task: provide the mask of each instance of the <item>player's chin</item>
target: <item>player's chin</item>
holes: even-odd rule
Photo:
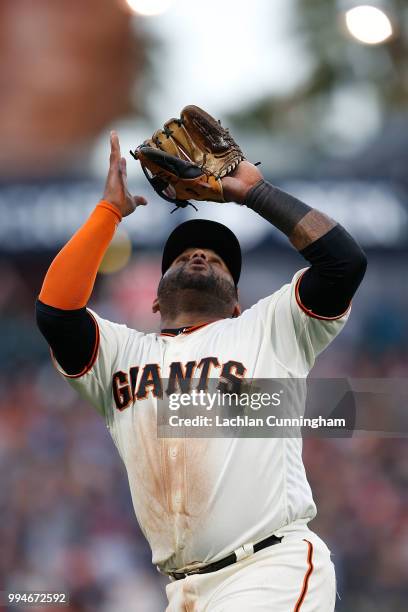
[[[183,282],[185,288],[206,288],[208,284],[213,284],[212,279],[208,272],[204,270],[198,271],[192,271],[184,277],[184,284]]]
[[[179,277],[178,281],[178,285],[180,289],[193,289],[201,291],[211,290],[217,283],[217,282],[210,270],[203,269],[197,270],[189,270],[185,270],[183,274]]]

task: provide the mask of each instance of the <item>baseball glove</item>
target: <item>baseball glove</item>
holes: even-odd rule
[[[223,128],[219,122],[197,106],[189,105],[182,110],[180,119],[171,119],[165,123],[163,128],[156,131],[151,138],[131,152],[132,156],[140,162],[144,173],[154,189],[162,198],[175,204],[176,208],[185,207],[190,204],[189,199],[204,201],[224,202],[221,178],[234,171],[240,162],[245,159],[243,153],[226,128]]]

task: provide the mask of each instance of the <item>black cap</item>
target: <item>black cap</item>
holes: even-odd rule
[[[164,248],[162,262],[162,274],[164,275],[176,258],[184,251],[189,248],[203,248],[210,249],[217,253],[223,260],[228,268],[236,285],[237,285],[240,277],[242,257],[240,245],[238,240],[234,233],[226,226],[214,221],[199,219],[195,219],[184,222],[175,228],[168,238]]]

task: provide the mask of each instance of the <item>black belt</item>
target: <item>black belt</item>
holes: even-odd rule
[[[211,573],[212,572],[217,571],[242,559],[246,558],[252,554],[261,550],[267,547],[272,546],[281,542],[282,538],[273,535],[253,545],[245,545],[227,556],[220,560],[205,566],[185,572],[169,572],[169,576],[177,580],[183,579],[191,575]]]

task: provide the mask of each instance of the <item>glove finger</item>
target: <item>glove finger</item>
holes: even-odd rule
[[[150,142],[152,142],[155,148],[157,148],[161,149],[163,144],[163,129],[159,129],[154,132],[154,133],[150,141],[145,141],[145,143]]]
[[[234,171],[240,162],[245,158],[240,148],[227,129],[223,127],[217,120],[200,108],[194,105],[189,105],[184,108],[181,113],[181,119],[187,131],[201,149],[209,154],[206,159],[206,167],[209,172],[213,173],[217,176],[222,177]]]
[[[188,161],[192,161],[191,157],[188,153],[191,147],[191,143],[187,133],[183,134],[184,129],[180,127],[177,119],[172,119],[164,124],[164,128],[156,130],[153,135],[151,140],[156,148],[163,150],[172,155],[179,157]]]
[[[163,129],[159,129],[155,131],[150,141],[144,141],[148,146],[152,146],[166,152],[183,160],[194,163],[199,166],[203,165],[204,159],[203,152],[197,144],[193,140],[188,132],[182,124],[181,120],[173,118],[167,121],[164,125]]]
[[[222,126],[218,121],[202,109],[194,105],[188,105],[181,112],[181,118],[187,129],[199,141],[200,145],[205,147],[210,152],[215,153],[228,151],[231,147],[231,145],[236,146],[235,142],[232,138],[227,129]]]
[[[165,131],[160,129],[155,132],[150,142],[154,143],[154,148],[157,148],[170,154],[171,155],[179,157],[181,156],[184,159],[189,159],[178,148],[176,142],[169,136],[170,132],[166,133]],[[149,147],[150,143],[143,143],[148,145]]]
[[[187,160],[200,166],[203,162],[203,152],[185,128],[180,120],[172,119],[165,123],[161,139],[163,144],[161,148],[172,154]]]
[[[165,123],[164,129],[159,129],[154,133],[150,142],[146,142],[143,144],[148,144],[153,143],[154,147],[166,152],[171,155],[178,157],[187,161],[194,161],[192,154],[192,147],[190,142],[188,142],[188,134],[187,138],[182,134],[179,126],[177,123],[178,120],[173,119]],[[178,137],[174,136],[176,131],[178,132]]]

